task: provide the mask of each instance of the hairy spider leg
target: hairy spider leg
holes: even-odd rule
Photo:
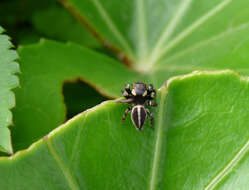
[[[154,89],[152,84],[149,84],[148,87],[148,91],[152,92]]]
[[[121,90],[122,95],[127,98],[129,98],[130,94],[126,91],[125,90]]]
[[[156,94],[156,92],[154,88],[153,89],[153,85],[150,84],[148,87],[147,92],[148,90],[147,98],[150,100],[155,98]]]
[[[133,102],[134,100],[131,98],[127,99],[122,100],[124,99],[121,100],[118,100],[118,102],[123,103],[128,103],[129,104]]]
[[[125,84],[125,89],[123,90],[121,90],[122,95],[126,98],[130,98],[132,96],[130,88],[130,86],[128,83],[126,86]]]
[[[157,106],[157,103],[156,103],[151,100],[148,102],[149,107],[150,106],[155,107]]]
[[[150,93],[149,94],[151,99],[154,99],[156,97],[156,93],[155,90]]]
[[[122,124],[123,124],[128,114],[131,110],[133,108],[129,107],[125,110],[125,114],[124,112],[122,119]]]
[[[128,84],[125,85],[125,89],[130,95],[131,93],[130,85]]]

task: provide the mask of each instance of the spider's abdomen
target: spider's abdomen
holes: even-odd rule
[[[146,118],[146,111],[144,107],[145,106],[138,105],[136,106],[135,106],[132,108],[131,117],[133,123],[138,130],[141,130],[145,122]]]

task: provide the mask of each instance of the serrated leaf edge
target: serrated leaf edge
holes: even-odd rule
[[[14,75],[21,72],[20,71],[19,65],[16,61],[17,58],[18,60],[18,55],[16,51],[10,49],[13,48],[13,44],[10,41],[10,37],[8,35],[4,35],[3,32],[5,32],[4,27],[3,29],[0,25],[0,35],[2,36],[6,36],[8,40],[8,44],[9,43],[7,47],[6,46],[6,50],[11,51],[13,51],[16,55],[16,57],[8,64],[16,64],[17,66],[17,70],[12,72],[11,74]],[[11,150],[10,151],[5,149],[5,148],[1,146],[2,148],[2,150],[1,151],[6,153],[9,154],[13,154],[13,149],[11,137],[11,132],[9,128],[7,127],[12,124],[13,124],[12,118],[13,116],[11,110],[14,106],[15,108],[15,102],[14,102],[12,106],[8,107],[8,110],[11,114],[11,123],[7,126],[6,126],[8,131],[9,129],[10,146]],[[11,90],[19,86],[20,85],[19,83],[19,79],[17,76],[18,84],[16,86],[9,88],[9,91],[14,94],[14,98],[15,96],[15,95],[13,91]],[[13,100],[15,101],[15,99]]]

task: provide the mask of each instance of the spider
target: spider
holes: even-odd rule
[[[119,102],[124,103],[132,104],[131,106],[127,108],[122,118],[123,123],[124,122],[129,112],[131,111],[131,119],[133,123],[137,130],[141,131],[146,120],[147,115],[148,116],[150,117],[151,126],[153,129],[153,121],[154,119],[152,114],[149,109],[144,106],[147,106],[145,105],[154,107],[158,105],[152,101],[156,96],[156,92],[152,84],[148,85],[148,89],[145,83],[137,82],[132,84],[132,88],[133,89],[131,89],[129,84],[126,85],[124,90],[121,91],[122,95],[127,99],[123,100],[119,100]]]

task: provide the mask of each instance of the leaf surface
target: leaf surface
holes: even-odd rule
[[[20,77],[21,88],[15,90],[17,105],[14,111],[14,121],[15,125],[12,130],[13,134],[13,144],[16,151],[28,147],[29,145],[48,133],[66,120],[66,110],[63,99],[62,92],[63,85],[65,81],[70,81],[80,79],[89,83],[95,88],[107,95],[113,97],[113,94],[120,95],[120,89],[127,80],[133,80],[137,74],[134,72],[130,71],[123,65],[112,59],[76,44],[70,43],[65,44],[46,40],[43,40],[38,44],[21,47],[19,48],[20,62],[22,73]],[[119,79],[119,83],[114,84],[113,81]],[[109,91],[102,90],[112,86]],[[34,128],[34,123],[38,124]]]
[[[12,108],[15,106],[15,96],[13,92],[10,90],[18,86],[19,82],[17,76],[13,75],[18,72],[19,72],[19,67],[17,63],[14,61],[16,60],[18,56],[16,52],[16,51],[9,49],[13,47],[7,35],[3,35],[3,28],[0,27],[0,151],[6,152],[7,153],[11,153],[13,152],[11,143],[11,139],[10,132],[8,128],[9,125],[12,124],[12,114],[10,110]]]
[[[228,190],[236,189],[247,190],[248,186],[249,135],[248,124],[249,81],[248,77],[240,77],[232,71],[224,71],[222,72],[195,72],[191,74],[173,78],[163,87],[159,90],[157,99],[158,107],[153,110],[155,118],[155,130],[152,130],[147,122],[142,132],[138,132],[132,125],[129,117],[123,127],[121,121],[122,115],[127,105],[120,104],[114,101],[107,101],[75,117],[46,136],[31,146],[28,150],[22,151],[9,158],[0,158],[0,186],[5,189],[49,189],[131,189],[147,189],[151,190],[160,189],[178,190],[185,189],[224,189]]]
[[[21,80],[21,89],[16,90],[17,98],[17,107],[14,111],[15,116],[14,118],[16,126],[13,129],[13,139],[15,150],[21,150],[48,133],[59,125],[65,120],[66,112],[61,92],[64,81],[69,80],[81,79],[95,88],[101,93],[108,97],[119,97],[121,88],[122,90],[125,84],[140,81],[153,84],[157,89],[163,84],[165,80],[173,76],[192,71],[193,68],[198,69],[205,69],[203,65],[188,66],[178,67],[175,60],[175,66],[170,69],[162,68],[147,74],[138,73],[129,69],[117,61],[106,56],[73,43],[60,43],[46,40],[42,40],[41,43],[23,47],[19,49],[22,73]],[[246,58],[248,55],[247,50],[243,45],[243,48],[237,48],[240,49],[229,56],[231,57],[223,57],[226,61],[218,60],[222,63],[213,67],[219,69],[230,68],[236,70],[241,73],[247,75],[249,70],[247,69],[249,62]],[[33,127],[33,123],[39,121],[36,128]],[[213,63],[214,59],[209,62]]]
[[[211,2],[204,0],[171,0],[167,1],[163,0],[137,0],[133,1],[125,0],[121,2],[113,0],[108,1],[94,0],[61,0],[73,13],[77,12],[82,17],[88,21],[89,25],[95,29],[105,40],[122,50],[132,62],[132,68],[138,71],[148,73],[159,73],[163,71],[167,77],[185,73],[198,69],[234,68],[248,71],[248,60],[243,59],[248,56],[243,53],[248,50],[249,14],[248,10],[249,2],[246,0],[215,0]]]
[[[109,97],[120,97],[120,91],[126,83],[140,81],[153,84],[157,88],[163,85],[164,81],[171,77],[191,72],[195,70],[205,70],[232,69],[244,75],[249,75],[248,40],[248,28],[249,14],[246,8],[249,2],[244,0],[234,1],[230,0],[218,1],[166,1],[123,1],[121,7],[119,2],[108,1],[102,5],[99,0],[88,1],[69,0],[63,1],[73,13],[87,20],[91,27],[102,36],[103,40],[113,44],[121,50],[132,62],[131,70],[124,66],[119,62],[80,46],[72,43],[68,44],[47,41],[20,49],[23,76],[22,87],[17,94],[17,107],[15,114],[14,145],[16,150],[26,147],[36,140],[43,136],[63,122],[66,114],[61,93],[64,80],[74,80],[79,78],[94,87],[101,93]],[[33,123],[38,120],[40,125],[34,128]],[[167,52],[162,50],[167,47]],[[120,57],[125,57],[121,52]]]

